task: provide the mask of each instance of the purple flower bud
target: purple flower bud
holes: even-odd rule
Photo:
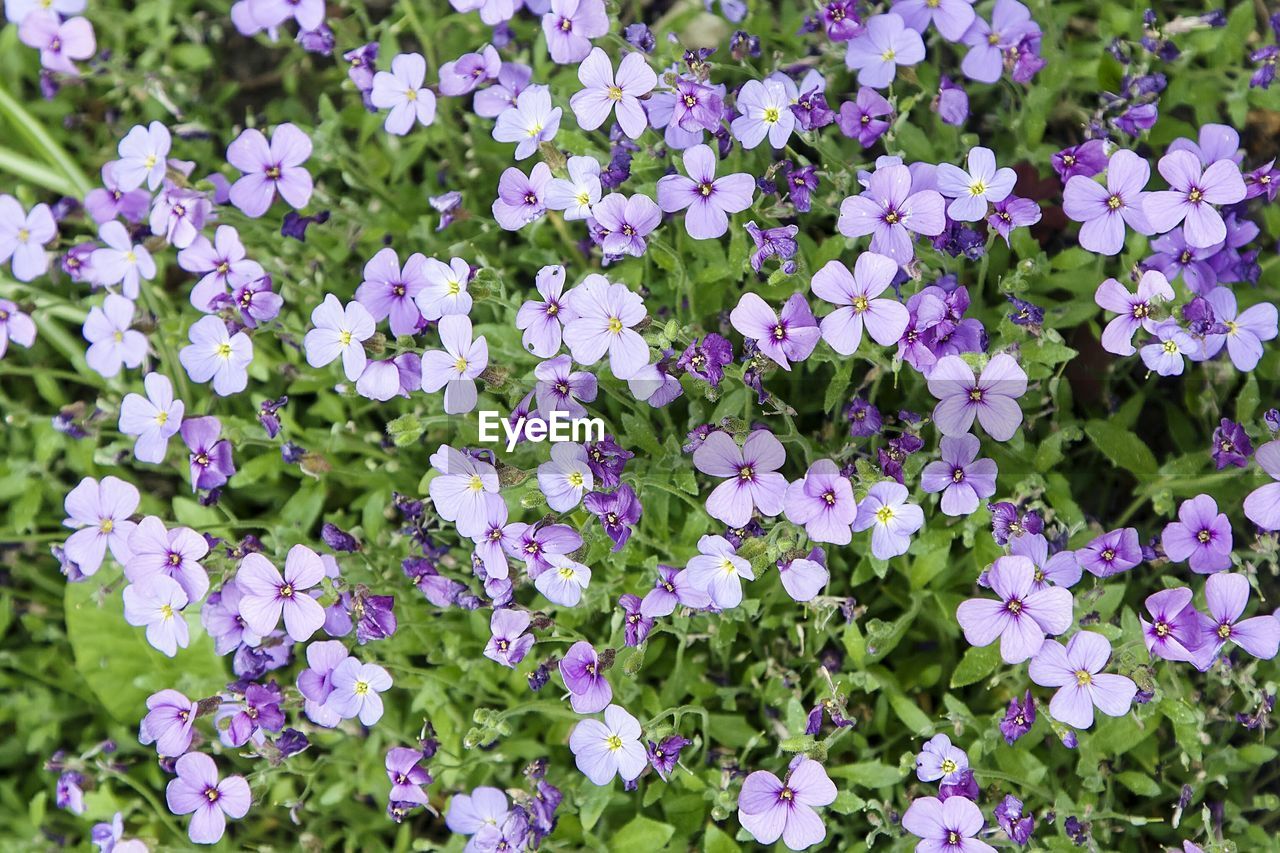
[[[638,22],[628,25],[623,32],[623,36],[629,44],[647,54],[651,54],[656,47],[655,37],[646,24]]]
[[[303,216],[291,210],[285,216],[282,223],[281,232],[282,236],[305,242],[307,228],[313,224],[324,224],[330,219],[330,211],[322,211],[314,215]]]
[[[307,749],[310,743],[305,734],[293,728],[285,728],[275,742],[275,746],[279,749],[283,757],[289,757]]]
[[[325,522],[322,528],[321,535],[322,539],[331,550],[341,553],[349,553],[359,551],[361,547],[356,538],[330,522]]]

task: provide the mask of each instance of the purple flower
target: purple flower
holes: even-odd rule
[[[565,607],[576,607],[580,602],[584,591],[589,585],[592,573],[588,567],[567,557],[555,554],[548,554],[545,560],[549,567],[535,577],[535,588],[546,598],[553,603]]]
[[[176,690],[166,689],[150,695],[146,701],[148,712],[141,721],[138,738],[142,745],[155,744],[158,755],[165,757],[177,757],[187,752],[192,742],[192,729],[199,710],[199,703],[192,701]]]
[[[1090,139],[1078,145],[1066,148],[1054,154],[1051,159],[1052,166],[1064,184],[1077,175],[1089,178],[1102,172],[1108,167],[1107,146],[1102,139]]]
[[[916,851],[945,851],[949,853],[995,853],[995,848],[974,837],[982,830],[984,823],[982,813],[975,803],[964,797],[950,797],[943,801],[934,796],[916,798],[902,817],[902,827],[922,840],[916,846]]]
[[[163,576],[176,581],[191,602],[199,601],[207,593],[209,586],[208,576],[199,561],[209,553],[209,545],[204,536],[187,527],[178,527],[172,530],[166,530],[162,521],[157,516],[148,516],[136,525],[128,540],[129,554],[124,566],[126,578],[132,583],[145,586],[149,578]]]
[[[952,745],[950,738],[944,734],[938,734],[925,743],[915,760],[917,778],[921,781],[928,782],[942,780],[943,784],[949,784],[958,780],[960,776],[969,766],[969,759],[964,750]]]
[[[57,238],[57,226],[51,210],[47,204],[37,204],[28,212],[24,212],[20,204],[11,195],[3,194],[0,198],[0,264],[12,258],[12,273],[18,281],[28,282],[42,275],[48,270],[49,260],[44,245]]]
[[[794,96],[794,85],[792,94],[780,79],[768,78],[763,81],[751,80],[744,84],[737,94],[736,104],[739,115],[731,124],[732,132],[746,150],[755,149],[767,136],[771,146],[775,149],[783,148],[795,128],[796,117],[789,108]]]
[[[443,350],[427,350],[421,356],[421,386],[423,391],[432,394],[444,388],[444,410],[446,414],[464,414],[471,411],[477,403],[478,392],[475,381],[488,365],[488,345],[484,335],[472,339],[472,322],[466,315],[449,315],[439,319],[438,328]]]
[[[821,336],[838,353],[845,356],[853,354],[858,349],[864,328],[879,345],[887,347],[900,339],[909,321],[908,309],[895,299],[878,297],[889,288],[898,271],[898,264],[891,258],[871,252],[864,252],[858,256],[853,273],[839,260],[830,261],[814,274],[811,285],[814,295],[839,307],[821,321]]]
[[[1059,587],[1071,587],[1080,580],[1082,573],[1074,551],[1060,551],[1049,557],[1049,542],[1042,534],[1025,532],[1008,541],[1011,554],[1028,558],[1035,568],[1033,590],[1037,591],[1047,588],[1051,585]]]
[[[939,400],[933,411],[933,419],[944,436],[955,436],[967,433],[976,418],[990,436],[997,441],[1008,441],[1022,423],[1022,413],[1016,401],[1026,390],[1027,375],[1011,356],[1001,353],[991,359],[983,370],[980,378],[975,378],[972,370],[960,356],[947,356],[938,361],[929,375],[928,382],[929,391]]]
[[[143,578],[140,583],[134,583],[124,587],[123,596],[125,622],[132,625],[146,628],[146,638],[149,644],[169,657],[174,657],[178,647],[187,648],[189,641],[188,623],[181,611],[188,603],[187,595],[179,584],[171,578],[164,575],[157,574]]]
[[[825,551],[819,547],[814,547],[806,557],[799,557],[789,560],[778,560],[777,565],[779,572],[779,578],[787,594],[795,601],[804,602],[810,601],[820,593],[830,580],[830,574],[825,565]]]
[[[603,0],[550,0],[549,9],[542,17],[542,27],[552,61],[561,64],[577,63],[587,58],[591,50],[591,39],[605,35],[609,28],[609,19]]]
[[[232,289],[231,295],[215,297],[211,307],[215,309],[232,306],[240,312],[241,320],[246,328],[253,329],[275,318],[283,305],[283,298],[272,291],[272,278],[266,275],[253,279],[234,275],[230,282]]]
[[[202,489],[213,489],[225,484],[236,471],[232,458],[232,448],[230,442],[220,438],[221,423],[215,416],[187,418],[183,423],[180,432],[189,450],[190,475],[193,492]]]
[[[981,794],[973,771],[969,769],[964,769],[957,772],[952,781],[944,781],[940,784],[938,798],[944,802],[951,798],[961,798],[976,802]]]
[[[952,220],[964,222],[978,221],[986,215],[988,202],[996,203],[1007,197],[1012,190],[1017,177],[1011,168],[997,168],[994,153],[989,149],[978,146],[968,152],[967,172],[949,163],[939,164],[937,168],[937,188],[941,195],[953,199],[947,208],[947,214]]]
[[[564,337],[576,361],[583,365],[592,365],[608,354],[612,373],[619,379],[629,379],[648,364],[648,347],[643,338],[632,328],[645,318],[646,312],[643,300],[623,284],[613,284],[599,274],[591,274],[567,296],[574,316],[565,322]]]
[[[703,535],[698,542],[699,555],[690,559],[687,568],[689,581],[696,587],[706,592],[715,606],[720,609],[730,609],[739,605],[743,597],[741,579],[754,580],[755,575],[748,561],[736,555],[734,546],[722,536]]]
[[[528,86],[520,95],[515,103],[500,114],[493,130],[493,138],[500,142],[516,142],[515,159],[524,160],[537,151],[540,144],[554,138],[559,128],[562,108],[553,107],[549,87],[540,85]]]
[[[125,297],[115,294],[107,294],[102,306],[90,309],[83,328],[83,337],[91,343],[84,356],[88,365],[105,378],[116,376],[122,367],[135,368],[141,364],[148,351],[147,339],[141,332],[131,329],[134,313],[134,303]]]
[[[872,252],[886,255],[899,264],[906,264],[913,256],[910,233],[937,236],[945,227],[944,200],[935,189],[923,189],[913,192],[911,171],[903,164],[887,164],[878,168],[869,176],[864,193],[846,198],[841,205],[837,229],[848,238],[872,235],[870,247]]]
[[[1260,302],[1242,311],[1238,311],[1236,296],[1228,287],[1215,287],[1205,297],[1212,307],[1217,321],[1226,327],[1226,334],[1213,334],[1206,337],[1202,354],[1204,358],[1211,358],[1219,352],[1224,344],[1234,367],[1241,372],[1248,372],[1256,368],[1263,354],[1262,342],[1276,339],[1278,328],[1278,314],[1275,305],[1269,302]]]
[[[819,81],[817,86],[803,92],[789,108],[801,130],[806,131],[818,130],[835,122],[836,115],[827,104],[824,88],[826,81]],[[759,56],[758,38],[754,37],[756,46],[755,55]]]
[[[1105,187],[1079,171],[1067,180],[1063,195],[1065,212],[1072,219],[1083,223],[1079,236],[1080,244],[1085,248],[1103,255],[1115,255],[1123,248],[1126,224],[1140,234],[1154,233],[1144,209],[1151,194],[1143,191],[1150,177],[1150,168],[1146,161],[1132,151],[1121,149],[1114,152],[1108,161]]]
[[[1198,614],[1204,642],[1196,653],[1196,664],[1202,671],[1208,669],[1226,643],[1230,642],[1257,658],[1267,660],[1274,658],[1280,648],[1280,622],[1270,614],[1241,619],[1249,601],[1250,587],[1248,579],[1242,574],[1219,573],[1210,576],[1205,583],[1205,593],[1208,615]]]
[[[1184,330],[1174,321],[1170,320],[1156,326],[1154,332],[1156,340],[1142,347],[1140,351],[1141,358],[1148,368],[1162,376],[1181,375],[1185,366],[1183,356],[1196,356],[1200,350],[1200,343]]]
[[[1125,528],[1108,532],[1096,538],[1082,549],[1076,552],[1081,567],[1098,577],[1106,577],[1126,571],[1138,565],[1143,558],[1137,530],[1133,528]]]
[[[288,551],[283,575],[262,555],[254,553],[245,557],[236,576],[237,585],[241,593],[240,614],[248,627],[261,636],[267,635],[277,627],[282,615],[287,633],[295,642],[304,642],[322,626],[325,620],[323,608],[306,591],[320,583],[324,576],[324,567],[318,555],[306,546],[297,544]]]
[[[822,6],[820,13],[821,22],[829,39],[836,42],[847,41],[855,36],[861,30],[862,26],[856,7],[856,3],[851,0],[830,0]]]
[[[666,139],[669,145],[673,144],[673,130],[681,132],[681,141],[690,137],[694,140],[675,147],[686,148],[697,143],[702,137],[702,130],[714,132],[720,127],[724,111],[723,86],[715,87],[706,86],[681,76],[676,82],[670,119],[667,128]],[[651,116],[651,121],[655,127],[661,124]]]
[[[905,553],[909,547],[911,534],[920,529],[924,522],[923,513],[919,506],[908,502],[909,491],[900,483],[883,481],[874,484],[858,506],[858,512],[852,526],[854,533],[872,528],[872,553],[877,559],[886,560]]]
[[[985,83],[995,83],[1000,77],[1004,69],[1005,53],[1028,37],[1039,38],[1040,32],[1026,6],[1016,0],[997,0],[993,8],[991,24],[977,16],[961,39],[970,48],[961,64],[962,71],[968,78]]]
[[[422,314],[414,300],[427,284],[424,269],[427,258],[416,252],[407,259],[402,270],[395,249],[383,248],[364,266],[364,280],[356,291],[355,298],[376,322],[389,318],[392,334],[398,336],[415,334],[422,322]]]
[[[642,601],[638,596],[628,593],[619,597],[619,606],[623,609],[624,637],[625,646],[636,647],[644,642],[655,625],[655,620],[644,616],[641,611]]]
[[[703,473],[727,479],[713,490],[707,501],[707,513],[731,527],[742,527],[750,521],[753,511],[757,508],[764,516],[776,516],[784,509],[787,480],[776,471],[785,463],[786,455],[782,445],[769,430],[754,430],[740,448],[731,436],[723,432],[713,432],[693,453],[694,466]]]
[[[227,149],[227,161],[243,173],[230,190],[230,202],[252,219],[261,217],[271,205],[277,193],[296,210],[305,207],[312,196],[313,182],[309,172],[301,166],[311,157],[312,147],[311,139],[291,122],[278,125],[269,144],[262,131],[252,128],[244,131]]]
[[[246,258],[246,251],[235,228],[229,225],[219,225],[212,242],[201,234],[187,247],[178,253],[178,263],[182,269],[202,277],[191,290],[190,299],[192,305],[203,312],[212,313],[214,300],[227,293],[229,281],[233,278],[255,280],[266,275],[260,264]]]
[[[612,193],[591,206],[591,216],[594,221],[596,237],[601,238],[601,246],[605,254],[613,256],[627,255],[641,257],[648,248],[645,239],[661,222],[662,214],[658,205],[646,195],[638,194],[627,197],[619,193]]]
[[[895,0],[891,11],[901,17],[906,25],[916,32],[923,34],[931,22],[945,40],[956,43],[963,37],[976,16],[970,0]]]
[[[1110,278],[1099,285],[1095,294],[1095,302],[1101,307],[1119,315],[1109,322],[1102,336],[1103,349],[1118,355],[1127,356],[1135,352],[1132,342],[1133,333],[1140,327],[1154,333],[1157,327],[1152,314],[1153,303],[1159,300],[1172,300],[1175,294],[1164,275],[1156,270],[1148,270],[1142,275],[1136,294],[1130,294],[1116,279]]]
[[[964,631],[966,640],[973,646],[987,646],[1000,637],[1002,658],[1007,663],[1019,663],[1033,657],[1042,646],[1046,636],[1064,633],[1072,624],[1073,597],[1067,589],[1060,587],[1034,589],[1035,567],[1029,557],[1007,556],[997,559],[985,576],[1000,601],[974,598],[962,602],[957,609],[957,619]]]
[[[515,541],[508,547],[508,554],[524,561],[530,577],[535,579],[552,568],[551,559],[569,554],[581,547],[583,543],[581,536],[570,526],[557,524],[531,525],[517,522],[512,524],[512,535]]]
[[[36,336],[36,327],[30,316],[20,310],[16,304],[8,300],[0,299],[0,357],[4,356],[10,341],[29,349],[34,343]]]
[[[738,797],[738,819],[742,826],[761,844],[771,845],[781,837],[790,850],[801,850],[822,842],[826,837],[825,827],[815,808],[832,804],[836,798],[837,790],[820,763],[798,755],[784,783],[769,771],[755,771],[746,778]]]
[[[66,771],[60,774],[56,787],[55,800],[57,807],[68,810],[77,815],[83,814],[85,810],[83,786],[86,780],[81,773],[74,771]]]
[[[1198,615],[1191,603],[1193,592],[1185,586],[1163,590],[1148,597],[1145,603],[1146,609],[1151,616],[1150,622],[1140,617],[1146,647],[1151,656],[1173,661],[1195,662],[1196,653],[1203,641]]]
[[[751,207],[755,184],[750,174],[737,173],[715,178],[716,161],[714,153],[707,145],[698,144],[683,153],[683,162],[688,176],[668,175],[659,179],[657,186],[658,202],[663,211],[671,213],[689,208],[685,220],[686,230],[694,239],[710,239],[720,237],[728,230],[729,215]]]
[[[1011,195],[993,205],[993,212],[987,218],[988,225],[996,231],[1009,245],[1009,235],[1014,228],[1032,225],[1040,221],[1042,215],[1039,205],[1033,201]]]
[[[199,383],[211,382],[214,392],[220,396],[228,396],[245,390],[248,380],[247,368],[253,359],[253,343],[244,332],[229,333],[226,323],[219,316],[205,316],[193,324],[188,331],[190,343],[179,351],[179,359],[192,381]]]
[[[373,318],[361,303],[353,301],[344,308],[335,295],[327,294],[323,302],[312,311],[311,322],[314,328],[306,333],[303,344],[308,364],[315,368],[323,367],[341,357],[347,379],[353,382],[359,379],[365,368],[367,360],[363,342],[373,336],[376,328]]]
[[[687,570],[678,570],[669,566],[658,565],[658,577],[653,588],[644,597],[641,603],[640,612],[643,617],[650,618],[669,616],[678,605],[698,610],[707,608],[710,604],[710,595],[695,585]]]
[[[134,486],[113,476],[106,476],[100,481],[85,477],[65,498],[64,507],[68,517],[63,521],[64,526],[77,530],[67,540],[64,546],[67,559],[76,565],[81,575],[90,577],[97,572],[109,547],[114,558],[123,566],[130,557],[128,542],[137,525],[128,518],[137,510],[140,499],[138,491]]]
[[[1228,234],[1220,213],[1212,206],[1233,204],[1244,199],[1246,190],[1238,165],[1230,159],[1219,159],[1205,169],[1196,155],[1186,150],[1172,150],[1157,163],[1160,173],[1170,185],[1170,190],[1148,193],[1141,206],[1155,233],[1165,233],[1185,221],[1184,236],[1188,245],[1194,247],[1207,247],[1224,240]]]
[[[1246,517],[1260,528],[1268,531],[1280,529],[1280,482],[1272,482],[1253,490],[1244,500],[1243,507]],[[1215,456],[1222,450],[1217,468],[1222,469],[1228,462],[1243,467],[1247,464],[1247,457],[1250,447],[1248,439],[1240,426],[1223,419],[1222,425],[1215,434]],[[1271,441],[1258,447],[1255,459],[1266,474],[1274,480],[1280,481],[1280,441]],[[1233,445],[1231,450],[1224,449],[1229,445]],[[1231,458],[1228,454],[1234,454],[1235,458]]]
[[[854,437],[868,437],[878,434],[882,425],[882,418],[878,409],[863,397],[857,397],[845,408],[844,413],[850,424],[850,434]]]
[[[802,479],[792,482],[785,493],[784,511],[787,519],[793,523],[804,526],[807,535],[812,541],[844,545],[851,541],[851,526],[857,514],[857,505],[849,479],[841,474],[837,465],[829,459],[822,459],[813,463]]]
[[[1114,122],[1116,128],[1132,137],[1138,137],[1145,131],[1154,126],[1159,117],[1157,103],[1144,103],[1129,106]]]
[[[607,785],[616,774],[626,782],[636,779],[647,765],[647,756],[640,739],[642,732],[639,722],[619,705],[609,705],[604,711],[604,722],[593,719],[581,720],[570,733],[569,744],[579,770],[596,786]]]
[[[1241,425],[1223,418],[1213,434],[1212,453],[1217,469],[1221,470],[1230,465],[1243,468],[1247,466],[1249,457],[1253,450],[1249,437]],[[1275,478],[1280,479],[1280,474],[1271,474]],[[1267,465],[1260,461],[1266,471]]]
[[[780,317],[755,293],[744,293],[729,316],[734,328],[748,338],[754,340],[762,353],[786,370],[790,370],[792,361],[804,361],[813,352],[821,333],[804,294],[796,292],[784,304]]]
[[[771,257],[778,257],[782,263],[780,269],[789,274],[795,271],[795,264],[792,260],[798,248],[795,238],[799,227],[795,225],[782,226],[761,230],[753,221],[746,224],[745,229],[752,238],[755,248],[750,258],[751,266],[756,272],[760,272],[765,261]]]
[[[999,725],[1000,730],[1008,745],[1012,745],[1021,737],[1029,732],[1034,725],[1036,718],[1036,705],[1029,689],[1022,701],[1015,696],[1011,701]]]
[[[77,16],[62,22],[58,15],[43,9],[37,9],[22,18],[18,30],[19,39],[24,44],[40,51],[41,66],[47,70],[76,76],[80,73],[74,61],[90,59],[94,54],[97,46],[92,25],[86,18]]]
[[[244,703],[230,706],[235,709],[223,736],[224,742],[233,747],[243,746],[252,739],[257,743],[264,741],[263,731],[276,732],[284,728],[285,716],[279,705],[285,700],[283,694],[276,682],[272,681],[265,685],[251,684],[245,689]]]
[[[158,121],[153,121],[147,126],[135,125],[118,144],[117,150],[120,160],[114,162],[113,172],[117,189],[127,192],[137,189],[145,182],[150,190],[154,191],[160,187],[166,172],[167,160],[171,147],[171,135],[166,126]]]
[[[332,690],[324,706],[343,719],[358,718],[363,726],[372,727],[383,716],[384,704],[379,694],[393,686],[391,677],[384,668],[375,664],[360,663],[355,657],[348,657],[334,668],[331,678]]]
[[[545,204],[551,210],[563,211],[566,221],[590,219],[593,213],[593,207],[600,201],[602,188],[600,163],[592,156],[572,156],[567,161],[568,178],[554,178],[546,185]],[[626,198],[619,195],[619,201]]]
[[[642,507],[634,491],[629,485],[624,484],[611,493],[591,492],[584,497],[584,507],[598,518],[605,532],[614,541],[613,552],[621,550],[632,534],[632,527],[638,523],[642,512]]]
[[[1174,562],[1188,561],[1194,573],[1210,574],[1231,567],[1232,536],[1230,523],[1225,513],[1219,513],[1216,501],[1208,495],[1203,494],[1180,504],[1178,521],[1165,526],[1161,539],[1166,555]]]
[[[940,80],[939,91],[933,102],[933,107],[943,122],[958,127],[963,127],[968,118],[970,109],[968,95],[963,86],[953,81],[944,74]]]
[[[480,84],[496,78],[501,70],[501,60],[497,50],[493,45],[486,45],[478,52],[470,52],[463,54],[456,59],[443,63],[438,71],[440,93],[449,96],[462,96],[474,91]]]
[[[536,275],[535,284],[538,293],[543,297],[542,301],[528,300],[522,304],[517,314],[516,327],[523,330],[523,345],[531,353],[541,358],[550,358],[558,352],[562,341],[562,324],[574,317],[563,294],[565,271],[564,266],[554,265],[541,268]]]
[[[134,448],[134,457],[143,462],[158,463],[163,461],[170,438],[178,432],[183,420],[184,404],[182,400],[174,400],[171,382],[167,377],[157,373],[150,373],[143,379],[147,397],[132,392],[125,396],[121,404],[118,428],[124,434],[138,436]]]
[[[571,706],[578,714],[590,714],[602,711],[609,705],[614,692],[602,673],[599,658],[593,647],[585,641],[578,641],[569,648],[559,663],[559,670],[570,695]]]
[[[530,83],[532,76],[532,69],[522,64],[506,62],[500,66],[496,84],[480,91],[475,95],[473,107],[477,115],[486,118],[495,118],[504,110],[515,103],[519,95]]]
[[[844,62],[848,68],[858,71],[858,84],[883,89],[893,83],[898,65],[914,65],[925,58],[925,49],[920,33],[907,27],[900,15],[890,13],[872,16],[865,25],[848,43]],[[963,0],[948,0],[948,2],[960,2],[963,6]]]
[[[467,291],[472,272],[470,265],[463,259],[454,257],[447,263],[434,258],[424,258],[416,253],[407,259],[403,271],[397,274],[399,281],[406,287],[406,291],[416,291],[415,302],[422,318],[434,321],[444,316],[469,314],[473,303],[473,296]],[[389,263],[379,275],[380,278],[391,274],[391,267]],[[410,334],[396,331],[397,325],[393,312],[392,329],[394,334]],[[401,318],[401,329],[406,325],[407,309],[406,315]],[[396,296],[394,283],[391,296]],[[366,265],[366,279],[369,271]]]
[[[1094,722],[1095,708],[1110,716],[1117,717],[1128,713],[1138,688],[1132,680],[1124,676],[1102,672],[1112,654],[1111,644],[1103,635],[1081,630],[1073,636],[1065,647],[1057,641],[1046,641],[1030,664],[1029,674],[1033,682],[1041,686],[1059,688],[1050,703],[1049,710],[1055,720],[1078,729],[1089,729]]]
[[[680,754],[685,747],[693,743],[677,734],[673,734],[663,739],[660,743],[648,742],[646,752],[649,763],[663,780],[667,781],[679,761]]]
[[[545,192],[552,177],[550,169],[545,163],[540,162],[534,165],[529,175],[524,175],[518,168],[510,167],[505,170],[499,180],[498,197],[493,203],[492,212],[500,227],[510,231],[516,231],[545,214]]]
[[[306,652],[308,667],[298,675],[297,685],[304,699],[304,711],[309,719],[318,725],[331,728],[337,726],[342,718],[326,704],[333,692],[333,674],[339,665],[350,658],[344,645],[338,640],[309,643]]]
[[[584,88],[571,97],[570,104],[581,128],[588,131],[597,129],[606,121],[611,111],[615,111],[618,124],[626,135],[632,139],[639,138],[649,123],[640,100],[651,92],[657,84],[657,76],[649,66],[643,53],[629,53],[620,62],[616,76],[607,54],[601,48],[594,48],[579,67],[578,76]]]
[[[500,789],[482,786],[476,788],[469,794],[458,794],[452,797],[445,818],[446,824],[451,831],[464,835],[473,835],[487,826],[500,826],[504,821],[508,812],[508,802],[506,796]]]
[[[944,436],[940,443],[941,460],[928,463],[921,473],[921,488],[928,493],[943,492],[939,508],[948,516],[966,516],[977,510],[980,500],[994,495],[997,470],[996,464],[990,459],[976,459],[981,444],[976,437],[966,434],[958,436]]]
[[[423,757],[421,750],[403,747],[396,747],[388,750],[385,759],[385,769],[392,786],[388,796],[389,802],[396,803],[410,803],[416,805],[427,805],[428,801],[423,786],[430,785],[433,780],[431,774],[421,764]]]
[[[872,146],[890,127],[893,114],[893,107],[886,99],[872,88],[865,87],[859,88],[855,101],[842,103],[836,122],[842,133],[849,138],[857,139],[864,149]]]
[[[391,60],[391,72],[379,71],[373,77],[368,101],[377,109],[390,109],[383,126],[387,132],[396,135],[406,135],[416,123],[429,127],[434,121],[436,109],[436,98],[434,93],[423,85],[426,71],[426,62],[419,53],[399,54]],[[294,207],[305,207],[305,202]]]
[[[1023,802],[1012,795],[1006,795],[993,812],[1000,827],[1011,839],[1020,845],[1025,845],[1029,842],[1035,826],[1035,821],[1032,815],[1023,813]]]
[[[251,804],[251,791],[245,779],[237,774],[220,780],[215,762],[209,756],[191,751],[177,759],[175,767],[177,777],[169,782],[166,791],[167,805],[175,815],[192,814],[188,834],[192,842],[200,844],[214,844],[224,836],[226,818],[239,819],[247,813]]]
[[[710,333],[700,340],[696,338],[685,350],[676,365],[693,376],[706,382],[713,388],[717,388],[724,377],[723,367],[733,362],[733,349],[729,341],[718,334]]]
[[[212,205],[203,193],[178,187],[166,181],[165,187],[156,197],[150,212],[149,224],[152,234],[163,237],[165,241],[179,249],[183,249],[191,245],[198,236],[211,212]]]

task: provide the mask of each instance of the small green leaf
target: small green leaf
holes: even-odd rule
[[[963,687],[977,682],[985,678],[995,671],[1001,662],[999,646],[996,642],[984,647],[972,647],[967,650],[953,673],[950,683],[951,688]]]

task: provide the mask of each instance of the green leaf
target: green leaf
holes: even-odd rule
[[[921,710],[917,704],[904,694],[895,692],[889,695],[889,702],[894,711],[906,726],[918,736],[932,735],[935,726],[926,713]]]
[[[1096,447],[1115,465],[1132,473],[1144,481],[1156,479],[1158,471],[1157,461],[1148,446],[1134,434],[1109,421],[1093,420],[1086,424],[1085,431]]]
[[[1116,777],[1119,782],[1134,793],[1146,797],[1154,797],[1161,793],[1161,786],[1148,775],[1135,771],[1120,772]]]
[[[669,824],[663,823],[641,816],[637,816],[619,830],[610,842],[608,850],[618,853],[652,853],[665,847],[675,832],[675,828]]]
[[[963,687],[977,682],[985,678],[995,671],[1001,662],[999,646],[996,642],[984,647],[972,647],[967,650],[953,673],[950,683],[951,688]]]
[[[175,689],[193,699],[208,697],[225,687],[228,679],[222,659],[215,654],[212,641],[200,626],[199,605],[192,605],[184,612],[190,631],[190,647],[178,650],[176,657],[168,658],[147,643],[143,629],[128,625],[124,620],[119,574],[105,570],[86,582],[67,584],[64,594],[64,608],[68,636],[77,669],[111,716],[124,725],[135,726],[145,713],[145,700],[151,694],[166,688]],[[98,603],[103,579],[117,590]]]
[[[740,853],[741,848],[727,833],[713,825],[708,825],[704,837],[702,849],[704,853]]]
[[[904,776],[904,771],[878,761],[856,763],[831,769],[830,775],[847,780],[851,784],[861,787],[872,788],[881,788],[894,786],[898,784]]]

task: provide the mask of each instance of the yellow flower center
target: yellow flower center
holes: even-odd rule
[[[769,124],[776,124],[780,118],[780,111],[775,107],[767,107],[763,113],[763,120]]]
[[[482,478],[478,475],[473,474],[468,483],[470,490],[477,492],[484,490],[484,486]]]
[[[110,534],[114,527],[114,523],[113,519],[107,518],[100,521],[99,529],[102,534]]]
[[[941,770],[946,774],[954,773],[959,767],[953,759],[947,758],[942,761],[941,766]]]
[[[584,484],[584,478],[580,471],[573,471],[568,475],[567,480],[570,485],[576,488],[581,488]]]
[[[216,349],[216,356],[223,359],[229,359],[232,352],[232,348],[228,342],[219,343]]]
[[[1092,680],[1092,674],[1086,670],[1080,669],[1075,672],[1076,681],[1079,686],[1087,686],[1091,684]]]
[[[167,604],[161,605],[160,611],[161,615],[164,620],[168,620],[174,618],[174,611],[171,605]]]
[[[886,524],[894,518],[894,511],[891,507],[886,505],[876,510],[875,515],[877,522],[881,524]]]
[[[617,751],[621,749],[623,745],[621,738],[615,734],[611,734],[606,741],[608,748],[612,751]]]
[[[868,310],[869,306],[869,300],[864,296],[858,296],[853,299],[852,306],[856,314],[857,313],[862,313]]]
[[[623,324],[619,317],[611,317],[608,322],[607,326],[608,330],[611,334],[619,334],[623,328]]]
[[[352,333],[346,330],[340,331],[339,338],[340,342],[344,347],[348,346],[352,343],[353,337]]]
[[[983,195],[987,189],[986,185],[983,181],[979,180],[972,183],[969,188],[970,195],[975,197]]]
[[[370,690],[370,686],[368,682],[362,681],[357,681],[354,686],[353,690],[356,695],[362,696],[368,694]]]
[[[894,49],[890,48],[885,50],[882,54],[882,61],[887,62],[891,62],[896,58],[896,53]]]
[[[616,102],[621,100],[623,96],[623,92],[620,87],[615,85],[608,88],[608,95],[609,99]]]
[[[458,357],[454,363],[454,367],[457,372],[462,373],[467,369],[468,363],[466,359],[462,357]]]

